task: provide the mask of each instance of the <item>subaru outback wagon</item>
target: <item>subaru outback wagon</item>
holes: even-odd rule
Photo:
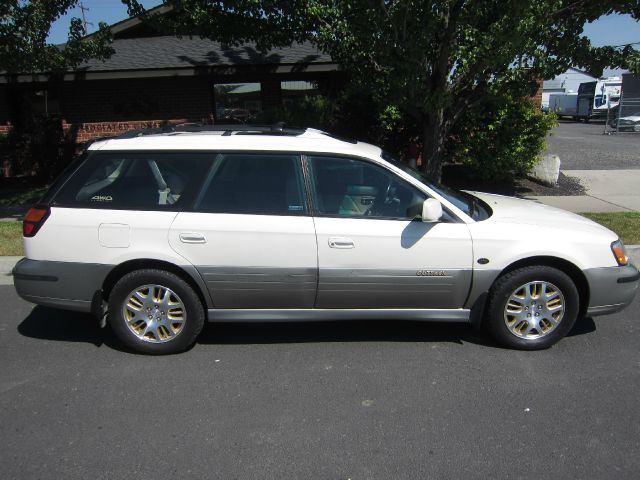
[[[40,305],[92,313],[108,323],[123,343],[134,350],[154,354],[179,352],[193,345],[206,320],[230,322],[376,319],[463,322],[485,327],[503,346],[522,349],[543,349],[555,343],[571,329],[577,318],[613,313],[630,304],[638,287],[639,271],[630,264],[618,235],[583,217],[529,201],[484,193],[454,191],[431,183],[418,172],[388,158],[374,145],[337,139],[321,131],[243,126],[219,126],[139,132],[96,142],[58,179],[41,201],[24,217],[24,258],[14,268],[15,287],[22,298]]]

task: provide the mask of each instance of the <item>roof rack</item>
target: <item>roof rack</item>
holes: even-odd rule
[[[186,123],[174,125],[169,124],[158,127],[153,127],[128,131],[116,136],[108,137],[103,137],[90,140],[87,145],[101,140],[116,139],[127,139],[151,135],[209,132],[222,132],[222,136],[241,135],[260,135],[283,136],[299,136],[310,130],[300,127],[289,127],[283,122],[279,122],[271,125],[231,124],[216,124]],[[331,134],[323,131],[311,129],[312,131],[340,141],[356,144],[357,140]]]
[[[223,132],[223,136],[228,136],[234,134],[258,134],[281,135],[302,135],[307,129],[294,127],[287,127],[284,122],[279,122],[271,125],[232,124],[216,124],[212,125],[192,124],[181,124],[174,127],[174,132]]]
[[[307,130],[303,128],[286,127],[283,121],[272,125],[222,124],[216,124],[212,125],[195,123],[189,123],[173,125],[167,125],[157,128],[151,128],[132,130],[112,138],[126,139],[149,135],[179,133],[216,132],[223,132],[222,136],[229,136],[234,134],[247,135],[261,134],[268,135],[301,135]]]
[[[170,125],[157,128],[147,128],[132,130],[127,131],[119,135],[111,137],[106,137],[102,139],[114,138],[123,139],[132,138],[149,135],[159,134],[166,133],[170,133],[173,131],[173,127]]]

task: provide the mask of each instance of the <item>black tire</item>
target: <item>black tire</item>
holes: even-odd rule
[[[578,290],[570,277],[563,272],[555,268],[547,266],[530,266],[517,269],[507,273],[498,278],[491,289],[489,296],[485,320],[485,325],[492,336],[503,346],[521,350],[538,350],[548,348],[564,337],[574,325],[578,315],[580,302]],[[510,330],[505,320],[505,310],[507,302],[516,289],[529,283],[538,281],[547,282],[558,288],[564,298],[564,313],[560,321],[554,329],[537,338],[521,338]]]
[[[131,272],[123,276],[113,288],[109,297],[108,317],[110,326],[119,339],[129,348],[140,353],[158,355],[171,354],[181,352],[192,346],[203,327],[205,318],[203,306],[197,294],[187,283],[175,274],[160,269],[145,269]],[[125,304],[129,299],[132,292],[146,285],[157,285],[169,289],[176,294],[184,307],[185,317],[178,333],[174,336],[159,340],[151,334],[146,341],[135,333],[128,325],[124,310]],[[165,327],[160,333],[169,332]]]

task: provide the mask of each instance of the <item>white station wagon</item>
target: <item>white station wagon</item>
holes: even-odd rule
[[[224,126],[204,127],[183,126],[167,131],[145,131],[94,142],[24,218],[24,245],[26,256],[14,269],[15,287],[23,299],[42,305],[92,313],[108,324],[128,347],[143,353],[162,354],[185,350],[195,342],[205,320],[231,322],[345,320],[349,319],[469,322],[487,329],[501,345],[521,349],[545,349],[566,335],[579,317],[615,313],[630,304],[638,287],[639,271],[629,263],[623,245],[615,233],[583,217],[529,201],[483,193],[454,191],[431,183],[418,172],[389,159],[374,145],[337,139],[321,131],[288,129],[283,127]]]

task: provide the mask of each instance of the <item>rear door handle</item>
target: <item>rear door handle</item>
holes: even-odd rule
[[[186,243],[206,243],[206,238],[203,234],[196,232],[182,232],[179,236],[181,242]]]
[[[344,237],[330,237],[328,241],[330,248],[345,249],[350,249],[355,248],[355,244],[351,239]]]

